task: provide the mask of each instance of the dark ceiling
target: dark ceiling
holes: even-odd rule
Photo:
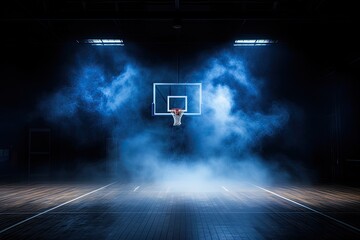
[[[342,40],[343,34],[355,34],[357,30],[357,14],[356,1],[296,0],[181,0],[154,0],[150,1],[128,0],[111,1],[89,0],[78,1],[74,0],[51,0],[19,1],[14,0],[1,3],[2,19],[1,24],[2,34],[1,43],[52,43],[75,42],[82,39],[91,38],[122,38],[125,42],[156,43],[171,43],[175,42],[192,43],[205,42],[232,41],[237,38],[269,37],[289,41],[300,38],[305,39],[316,38]],[[173,28],[179,24],[182,28]]]

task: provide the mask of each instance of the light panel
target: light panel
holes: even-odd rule
[[[94,46],[124,46],[124,41],[121,39],[86,39],[82,41],[78,41],[76,42],[81,43],[88,44]]]
[[[276,44],[277,42],[276,40],[264,39],[241,39],[239,40],[235,40],[233,46],[240,47],[246,47],[251,46],[255,47],[260,46],[268,46]]]

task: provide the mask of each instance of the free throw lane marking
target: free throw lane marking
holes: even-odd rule
[[[117,182],[114,182],[94,190],[88,193],[82,195],[66,202],[56,206],[44,211],[37,214],[19,222],[8,227],[0,231],[0,235],[1,234],[13,228],[31,220],[35,218],[45,214],[60,207],[65,205],[82,198],[96,192],[101,190],[107,187],[116,183]]]
[[[344,222],[328,215],[314,209],[302,204],[295,201],[287,198],[276,193],[261,187],[256,185],[252,185],[260,189],[276,196],[283,199],[288,201],[292,203],[302,207],[316,213],[321,215],[336,222],[349,228],[358,232],[360,232],[360,229]]]

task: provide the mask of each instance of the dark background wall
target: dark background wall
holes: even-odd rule
[[[51,171],[74,174],[86,163],[96,163],[107,162],[110,133],[100,127],[96,129],[96,137],[85,144],[79,144],[78,139],[38,116],[38,104],[51,93],[64,86],[64,81],[68,78],[69,68],[75,59],[78,52],[84,51],[84,46],[77,44],[75,40],[90,37],[110,37],[125,36],[126,46],[132,57],[148,68],[165,64],[175,68],[178,60],[183,68],[179,75],[186,74],[186,66],[194,65],[210,54],[224,48],[232,48],[232,41],[237,38],[262,38],[267,37],[279,39],[279,44],[264,52],[265,64],[261,65],[261,57],[254,63],[255,73],[261,76],[268,74],[272,82],[264,93],[295,106],[298,111],[292,113],[294,118],[285,126],[285,130],[275,138],[265,140],[259,152],[265,156],[278,151],[280,160],[283,155],[304,163],[315,180],[353,183],[359,183],[360,137],[360,117],[359,48],[356,34],[357,20],[353,17],[351,5],[339,6],[326,2],[320,12],[315,11],[308,13],[302,7],[295,11],[283,1],[278,1],[283,11],[274,15],[260,11],[252,12],[249,7],[242,10],[250,18],[240,18],[240,11],[231,11],[231,5],[226,9],[216,9],[215,5],[209,10],[189,10],[197,8],[189,5],[187,10],[180,11],[182,28],[177,30],[172,28],[174,9],[161,11],[146,10],[138,6],[133,12],[124,10],[114,26],[103,22],[111,21],[103,16],[105,12],[89,12],[75,21],[65,13],[76,14],[76,10],[55,11],[56,7],[44,12],[36,4],[28,5],[16,0],[17,6],[9,4],[5,7],[13,11],[4,12],[2,22],[6,37],[2,40],[0,69],[2,73],[0,91],[0,147],[3,151],[0,171],[4,178],[19,177],[27,177],[29,168],[29,129],[50,129],[51,157]],[[246,50],[246,56],[250,59],[261,54],[255,50]],[[81,135],[81,131],[94,131],[91,125],[86,126],[86,119],[82,129],[73,134]],[[48,142],[46,135],[39,137],[39,142]],[[85,21],[89,16],[93,21]],[[239,50],[239,54],[244,54],[243,50]],[[144,118],[152,119],[145,114]]]
[[[323,61],[328,61],[329,54],[314,53],[309,50],[322,50],[311,46],[303,51],[301,46],[290,51],[287,46],[277,46],[265,53],[277,60],[276,64],[264,65],[259,74],[263,71],[276,77],[271,77],[272,83],[265,93],[297,106],[301,110],[291,115],[294,119],[285,127],[285,131],[275,139],[271,138],[264,141],[261,151],[264,155],[276,151],[304,163],[311,169],[318,179],[333,181],[343,181],[352,182],[357,180],[358,162],[353,160],[359,160],[359,101],[358,62],[337,63],[330,72],[319,64]],[[73,174],[81,168],[83,162],[98,162],[105,161],[107,153],[106,148],[106,139],[110,137],[106,130],[99,128],[95,130],[85,124],[81,131],[96,131],[98,138],[87,142],[85,145],[78,143],[77,137],[65,133],[54,125],[37,116],[38,105],[47,95],[63,85],[66,78],[68,64],[73,52],[78,50],[79,46],[47,45],[30,45],[25,46],[7,46],[3,51],[1,66],[2,77],[1,98],[1,106],[2,110],[0,143],[3,149],[10,149],[10,166],[4,167],[2,171],[4,175],[26,175],[28,170],[28,161],[29,129],[40,128],[51,128],[51,147],[52,171],[64,171]],[[161,62],[174,61],[173,57],[169,55],[176,54],[178,46],[157,46],[156,58]],[[192,54],[196,51],[201,55],[201,46],[182,46],[191,50]],[[141,57],[145,59],[153,58],[153,52],[144,50]],[[182,61],[192,62],[184,54]],[[167,54],[170,48],[171,54]]]

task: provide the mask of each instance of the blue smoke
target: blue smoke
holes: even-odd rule
[[[155,180],[173,182],[186,178],[190,182],[208,182],[215,179],[243,179],[268,182],[274,171],[285,180],[289,175],[285,172],[281,172],[280,164],[269,163],[260,157],[257,150],[265,137],[272,137],[280,132],[289,120],[289,111],[284,103],[273,101],[264,104],[261,93],[266,90],[266,80],[253,78],[247,63],[253,59],[246,59],[234,51],[225,50],[212,56],[184,76],[184,81],[193,82],[203,82],[203,114],[199,117],[184,116],[182,123],[186,126],[180,129],[182,138],[172,135],[174,130],[171,126],[172,118],[151,117],[152,82],[167,82],[176,75],[175,71],[165,64],[151,67],[146,67],[123,50],[94,48],[89,52],[80,52],[76,66],[72,67],[66,85],[42,101],[39,108],[47,120],[66,129],[86,123],[93,124],[101,122],[110,136],[120,140],[120,149],[121,163],[134,179]],[[86,138],[87,133],[83,132],[81,138]],[[185,151],[177,151],[183,147]]]
[[[86,65],[79,69],[79,73],[75,75],[72,84],[58,92],[50,100],[51,109],[49,117],[55,119],[63,117],[73,117],[81,111],[92,113],[96,113],[104,117],[108,116],[119,110],[123,106],[129,102],[130,97],[136,93],[138,89],[136,88],[134,78],[136,78],[138,73],[135,66],[128,64],[117,75],[106,76],[105,69],[95,65]]]
[[[204,87],[203,96],[204,115],[202,117],[201,122],[196,122],[196,127],[194,126],[193,131],[200,130],[200,133],[205,132],[207,134],[196,134],[202,151],[221,151],[226,146],[228,154],[238,156],[238,151],[248,153],[251,147],[259,143],[264,136],[271,136],[275,134],[287,123],[289,116],[286,107],[280,103],[273,102],[266,112],[262,111],[260,106],[262,101],[260,91],[261,82],[252,78],[250,73],[246,69],[246,64],[242,58],[233,53],[227,52],[221,54],[211,59],[205,65],[196,75],[196,79],[203,82]]]

